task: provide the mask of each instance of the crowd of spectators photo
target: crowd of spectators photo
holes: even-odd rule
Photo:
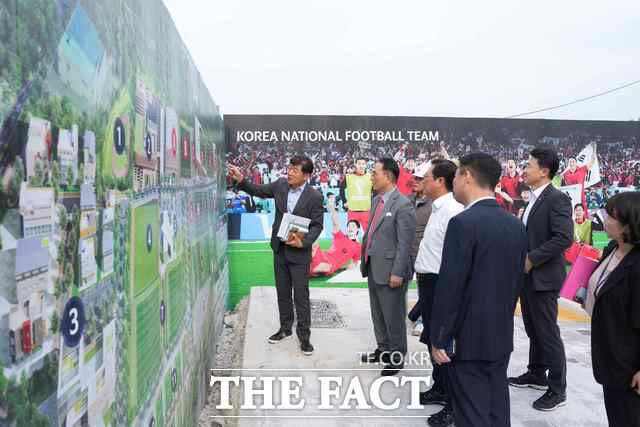
[[[441,132],[439,141],[421,142],[392,142],[363,144],[356,142],[313,143],[309,142],[244,142],[235,146],[228,161],[243,171],[254,184],[263,184],[272,182],[285,175],[289,157],[295,153],[303,153],[313,159],[316,166],[310,184],[324,195],[326,211],[329,212],[327,201],[333,195],[337,212],[346,212],[348,208],[345,192],[347,176],[356,172],[358,160],[362,161],[366,173],[371,171],[377,158],[383,155],[393,156],[401,166],[400,190],[408,196],[411,192],[411,175],[416,167],[435,157],[458,158],[467,153],[481,151],[490,154],[501,162],[504,176],[496,190],[496,198],[503,207],[517,215],[528,197],[528,190],[523,183],[522,175],[531,147],[542,144],[552,144],[562,160],[558,185],[569,185],[584,181],[589,168],[579,165],[578,155],[589,144],[595,144],[600,180],[595,185],[584,186],[583,207],[586,211],[594,212],[604,207],[608,199],[615,194],[640,188],[640,145],[634,136],[612,138],[583,132],[572,132],[562,137],[543,137],[533,141],[513,133],[497,142],[486,132],[480,131],[461,134]],[[226,198],[227,213],[268,213],[274,211],[273,201],[254,198],[229,186]]]

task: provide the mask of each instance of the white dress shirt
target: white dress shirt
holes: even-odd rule
[[[423,274],[439,274],[443,250],[444,240],[448,225],[450,219],[464,210],[463,205],[456,201],[452,193],[448,193],[433,201],[432,208],[432,212],[424,232],[424,236],[420,243],[418,254],[416,258],[415,268],[416,272]]]
[[[530,199],[523,215],[523,224],[527,225],[528,218],[531,210],[534,205],[542,193],[551,183],[548,183],[539,187],[531,192]]]
[[[289,213],[293,213],[300,197],[306,186],[306,182],[302,185],[294,189],[289,187],[287,202],[287,210]]]

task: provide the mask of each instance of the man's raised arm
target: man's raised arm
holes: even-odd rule
[[[237,188],[244,191],[250,195],[265,199],[274,197],[274,186],[277,181],[267,184],[257,185],[247,180],[241,172],[240,169],[232,165],[228,165],[229,172],[229,176],[236,184]]]

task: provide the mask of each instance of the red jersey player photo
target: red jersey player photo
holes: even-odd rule
[[[505,173],[501,178],[499,183],[502,191],[508,195],[511,201],[504,201],[509,199],[503,199],[504,203],[503,207],[516,215],[518,211],[523,205],[523,203],[518,190],[523,181],[522,175],[517,167],[515,160],[509,159],[507,162]],[[497,199],[500,205],[500,199]]]
[[[318,243],[314,243],[312,247],[311,277],[330,276],[343,267],[350,261],[352,261],[348,268],[358,268],[360,259],[361,247],[361,224],[356,220],[352,219],[347,222],[346,234],[341,231],[334,200],[333,198],[328,198],[327,207],[332,216],[333,230],[333,239],[331,247],[326,251],[321,250]]]

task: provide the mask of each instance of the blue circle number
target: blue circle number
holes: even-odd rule
[[[151,252],[153,245],[153,233],[151,225],[150,224],[147,226],[146,237],[146,244],[148,252]]]
[[[61,333],[62,333],[65,345],[72,348],[78,345],[83,334],[86,322],[84,307],[82,300],[79,297],[75,296],[68,300],[65,306],[61,323]]]
[[[126,136],[124,124],[120,118],[117,118],[115,122],[113,136],[113,141],[116,152],[118,155],[122,155],[124,151],[126,144]]]
[[[147,134],[145,139],[145,143],[144,145],[145,151],[147,158],[147,160],[151,160],[152,156],[152,140],[150,135],[148,134]]]

